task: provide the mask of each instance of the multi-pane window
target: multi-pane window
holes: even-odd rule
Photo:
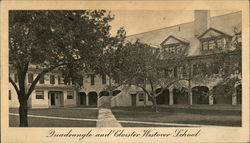
[[[55,76],[54,75],[50,75],[50,84],[55,84]]]
[[[182,74],[185,78],[187,75],[186,67],[184,65],[182,68]]]
[[[91,76],[91,85],[94,85],[95,83],[95,75],[93,73]]]
[[[198,73],[197,65],[195,63],[193,66],[193,75],[197,75]]]
[[[208,42],[207,41],[203,41],[202,44],[202,48],[203,50],[207,50],[208,48]]]
[[[102,84],[106,84],[106,75],[104,74],[102,74]]]
[[[216,49],[214,48],[222,49],[226,43],[226,42],[225,38],[219,38],[215,39],[210,39],[203,41],[202,42],[202,50],[207,50]]]
[[[39,80],[39,84],[44,84],[44,76],[41,76]]]
[[[218,63],[212,63],[211,65],[211,69],[213,74],[218,74],[219,72],[219,67]]]
[[[201,72],[205,75],[207,74],[207,64],[205,63],[201,63],[199,69],[200,67]]]
[[[215,40],[210,40],[208,43],[208,49],[215,49],[216,45]]]
[[[28,83],[32,83],[33,81],[33,75],[34,74],[30,73],[28,75]]]
[[[218,49],[219,48],[223,48],[223,40],[222,39],[217,39],[216,41]]]
[[[61,77],[62,76],[58,75],[58,84],[61,84]]]
[[[40,90],[36,90],[36,99],[44,99],[44,91]]]
[[[9,100],[11,100],[11,90],[9,90]]]
[[[74,97],[74,92],[72,91],[67,91],[67,99],[73,99]]]
[[[144,94],[142,93],[138,93],[139,101],[144,101]]]

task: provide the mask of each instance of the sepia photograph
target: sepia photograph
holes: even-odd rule
[[[54,2],[18,2],[20,5],[5,1],[1,6],[1,43],[1,74],[1,141],[9,143],[16,142],[94,142],[154,142],[158,140],[162,142],[240,142],[249,140],[247,133],[249,129],[249,90],[249,44],[249,16],[249,7],[242,6],[243,2],[234,3],[224,2],[205,2],[199,1],[191,2],[158,2],[154,4],[150,2],[121,2],[117,3],[105,2]],[[224,8],[219,7],[223,4]]]
[[[9,123],[10,127],[131,127],[181,127],[218,126],[241,126],[241,106],[242,100],[241,71],[241,51],[242,47],[241,36],[241,11],[215,11],[205,10],[183,11],[122,11],[94,10],[39,10],[10,10],[9,15],[9,106]],[[170,20],[174,15],[179,15],[179,19],[174,22]],[[127,19],[138,20],[138,23],[128,23]],[[151,26],[156,19],[160,24]],[[147,27],[139,28],[146,23]],[[188,22],[179,23],[184,20]],[[159,26],[159,29],[152,29]]]

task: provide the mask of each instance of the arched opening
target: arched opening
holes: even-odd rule
[[[112,96],[114,96],[118,95],[121,91],[122,90],[115,90],[113,91],[112,92]]]
[[[195,86],[197,87],[193,87],[192,90],[192,103],[195,104],[209,104],[209,98],[208,91],[209,93],[209,88],[205,86]]]
[[[89,105],[97,105],[97,95],[99,95],[95,92],[90,92],[88,93],[89,99]]]
[[[168,105],[169,103],[169,90],[168,89],[164,89],[162,93],[158,96],[156,98],[157,104],[160,105]],[[161,89],[157,92],[156,90],[156,93],[158,93],[162,90]]]
[[[102,91],[99,93],[99,97],[105,96],[109,96],[109,92],[107,91]]]
[[[229,85],[225,84],[227,85],[220,85],[214,86],[212,90],[213,90],[214,99],[213,100],[213,104],[232,104],[232,97],[234,90],[235,90],[233,86]]]
[[[236,85],[236,94],[237,100],[237,104],[242,104],[242,85],[238,85],[237,87]]]
[[[184,88],[180,90],[181,89],[175,89],[174,87],[173,92],[173,96],[174,104],[188,104],[188,92],[185,91]]]
[[[80,103],[79,101],[80,106],[81,105],[86,105],[86,93],[85,92],[81,92],[79,93],[78,94]]]

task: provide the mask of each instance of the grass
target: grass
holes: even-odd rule
[[[225,110],[205,109],[200,109],[194,108],[196,109],[190,108],[192,109],[184,108],[175,108],[163,107],[159,107],[159,112],[154,112],[152,108],[150,107],[114,107],[116,108],[112,108],[112,111],[117,120],[137,121],[152,122],[172,123],[189,124],[208,125],[229,126],[236,126],[240,127],[241,125],[241,110]],[[143,125],[136,123],[137,124],[131,123],[123,123],[121,124],[125,127],[140,127],[144,126],[146,127],[150,127],[151,125],[146,125],[148,124]],[[157,126],[153,125],[152,126],[156,127]]]
[[[29,115],[34,115],[47,116],[56,117],[73,118],[92,119],[97,119],[98,114],[98,110],[94,108],[67,108],[52,108],[48,109],[29,109],[28,114]],[[96,121],[78,121],[74,120],[58,119],[49,119],[33,117],[29,117],[28,119],[29,127],[96,127]],[[9,126],[12,127],[18,127],[19,125],[19,116],[9,115]],[[11,113],[18,113],[18,109],[14,108],[8,110]]]
[[[57,117],[74,118],[83,118],[92,119],[96,119],[98,115],[98,110],[94,108],[47,108],[45,109],[30,109],[28,110],[28,114],[33,115],[39,115],[50,116]],[[12,108],[8,110],[10,111],[8,112],[13,113],[18,113],[18,109],[16,108]]]
[[[96,121],[79,121],[69,120],[55,119],[51,119],[37,118],[29,117],[28,120],[29,127],[96,127]],[[10,119],[9,126],[12,127],[19,127],[19,118],[18,116],[14,116],[10,115],[9,117]]]

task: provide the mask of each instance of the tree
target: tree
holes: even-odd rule
[[[143,43],[142,43],[138,40],[134,43],[127,42],[124,46],[123,45],[119,52],[121,56],[117,59],[120,64],[119,65],[120,73],[123,84],[129,85],[133,85],[141,88],[148,96],[152,98],[153,106],[154,110],[158,113],[156,98],[158,96],[163,92],[163,90],[167,88],[175,82],[177,81],[175,77],[167,78],[166,79],[162,73],[162,66],[163,64],[168,65],[170,65],[172,61],[170,60],[166,61],[161,59],[161,56],[158,50],[147,44]],[[158,88],[161,87],[161,91],[160,92],[156,92],[157,87]],[[149,85],[149,88],[146,86]]]
[[[18,84],[16,84],[10,76],[9,80],[15,89],[17,93],[20,105],[19,109],[20,121],[20,127],[28,126],[27,116],[28,112],[28,107],[27,102],[37,83],[41,77],[55,69],[71,67],[69,65],[77,65],[86,71],[91,70],[91,66],[102,53],[106,43],[102,41],[108,41],[111,37],[109,32],[111,27],[109,23],[114,17],[109,13],[104,10],[83,10],[81,11],[9,11],[9,59],[10,67],[17,73],[18,79]],[[32,65],[38,67],[41,71],[31,84],[27,85],[25,79],[29,69]]]

